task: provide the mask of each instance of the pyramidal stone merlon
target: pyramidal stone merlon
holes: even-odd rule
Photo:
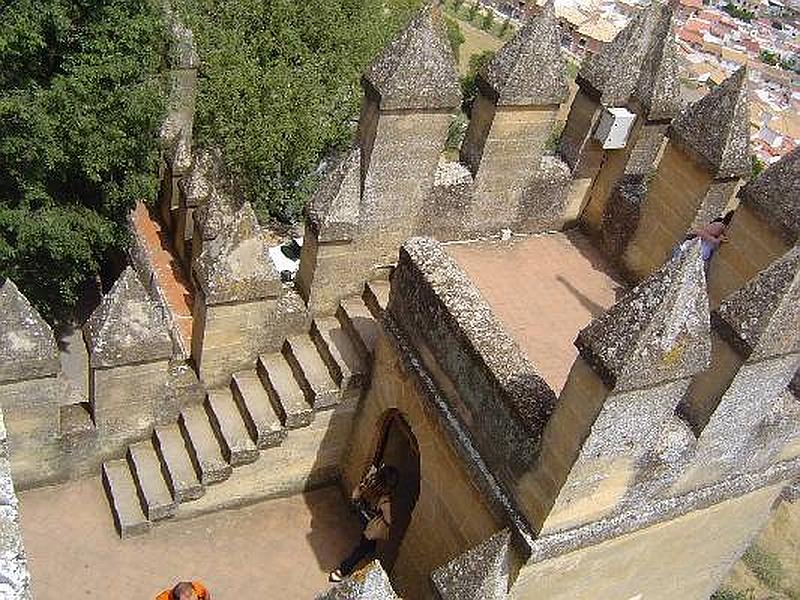
[[[448,600],[503,600],[507,598],[510,578],[511,558],[510,559],[511,537],[509,530],[504,529],[434,571],[432,578],[441,598]]]
[[[45,377],[57,373],[59,369],[59,354],[52,330],[36,310],[10,279],[6,279],[5,283],[0,288],[0,381],[12,381]]]
[[[242,202],[229,192],[230,183],[226,178],[225,171],[220,151],[216,149],[209,150],[204,149],[194,153],[191,169],[186,177],[182,178],[179,184],[186,199],[188,205],[197,207],[193,217],[195,222],[200,226],[204,239],[213,239],[232,220],[235,213],[241,208]]]
[[[426,109],[452,109],[461,103],[461,92],[453,54],[442,30],[441,19],[438,8],[428,3],[389,44],[385,49],[369,66],[362,79],[379,94],[381,110]]]
[[[680,91],[672,8],[654,0],[647,9],[635,17],[603,50],[584,61],[579,73],[579,78],[590,84],[601,96],[601,102],[606,105],[623,106],[634,100],[641,102],[647,117],[652,120],[673,118],[681,108]]]
[[[748,183],[740,190],[739,195],[743,203],[753,208],[771,224],[781,230],[788,244],[796,244],[800,236],[800,146],[764,170],[759,176]]]
[[[718,178],[742,177],[750,173],[751,165],[749,151],[749,116],[747,90],[747,67],[742,67],[731,76],[701,99],[686,108],[673,120],[668,134],[671,141],[686,150],[703,164]]]
[[[554,7],[552,1],[546,4],[542,13],[535,18],[529,19],[507,44],[502,47],[481,73],[480,86],[497,105],[518,106],[550,105],[560,103],[568,96],[568,86],[566,80],[565,62],[560,49],[560,36]]]
[[[218,236],[204,244],[203,249],[194,264],[194,272],[207,303],[214,304],[250,301],[278,295],[281,287],[280,279],[268,254],[268,250],[254,211],[249,203],[245,202],[241,208],[233,215],[232,222],[222,230]]]
[[[705,278],[699,239],[638,285],[605,313],[591,322],[578,336],[575,343],[581,355],[609,387],[619,390],[639,389],[688,377],[705,368],[710,360],[710,320]]]
[[[84,326],[83,331],[90,353],[90,365],[95,368],[106,368],[121,365],[150,362],[171,357],[173,347],[166,323],[160,309],[150,297],[133,269],[128,267],[114,284]]]
[[[793,353],[800,352],[800,247],[796,246],[723,301],[713,317],[718,330],[742,355],[752,360],[756,360]]]
[[[326,241],[351,239],[357,226],[360,209],[360,172],[361,152],[357,146],[345,154],[327,175],[307,204],[309,219],[317,231],[319,241]]]

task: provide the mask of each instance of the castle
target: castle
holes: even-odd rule
[[[134,536],[168,519],[180,519],[332,483],[351,490],[371,463],[383,461],[399,468],[402,485],[382,566],[375,561],[319,598],[356,599],[423,598],[491,600],[506,598],[642,600],[708,598],[763,524],[782,491],[800,478],[800,248],[800,150],[790,154],[749,182],[747,78],[743,68],[692,106],[681,106],[671,8],[654,1],[602,51],[582,64],[557,153],[546,152],[558,110],[569,94],[552,3],[520,29],[478,76],[478,93],[458,163],[441,157],[446,132],[462,98],[452,53],[440,30],[437,7],[425,7],[367,69],[356,144],[327,175],[307,207],[304,242],[296,283],[283,284],[268,256],[267,243],[251,206],[237,197],[216,152],[191,147],[197,60],[188,30],[173,24],[173,108],[161,132],[167,149],[158,210],[193,287],[190,329],[170,309],[133,216],[131,262],[84,326],[89,397],[76,400],[62,374],[54,334],[10,280],[0,288],[0,399],[5,427],[0,438],[0,590],[5,598],[30,598],[14,491],[102,472],[120,536]],[[687,233],[735,208],[725,244],[706,263],[698,240],[682,245]],[[616,114],[633,115],[622,144],[606,144],[598,132]]]

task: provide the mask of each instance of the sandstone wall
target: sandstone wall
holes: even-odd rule
[[[377,344],[371,386],[364,398],[353,430],[349,452],[343,466],[342,481],[348,495],[366,471],[374,457],[382,427],[389,411],[397,410],[409,426],[417,441],[420,455],[420,492],[413,514],[391,574],[393,583],[400,594],[409,598],[432,598],[432,591],[427,584],[433,570],[498,530],[498,520],[493,515],[460,458],[454,451],[449,440],[425,407],[430,402],[415,379],[416,375],[405,367],[397,349],[383,334]]]
[[[741,555],[769,516],[772,505],[784,485],[778,484],[721,502],[604,542],[539,560],[535,558],[522,568],[511,592],[510,598],[546,598],[550,600],[642,599],[655,600],[706,600],[718,586],[728,570]]]

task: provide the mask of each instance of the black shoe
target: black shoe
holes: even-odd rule
[[[337,583],[341,582],[345,578],[344,576],[339,569],[336,569],[329,574],[329,582],[333,583]]]

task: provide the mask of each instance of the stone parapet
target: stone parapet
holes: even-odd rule
[[[528,469],[538,450],[541,434],[555,400],[555,395],[537,373],[517,344],[503,328],[485,301],[466,275],[435,241],[424,238],[415,238],[403,244],[398,265],[392,277],[392,288],[388,310],[391,315],[421,347],[423,356],[428,354],[451,383],[453,409],[464,420],[487,463],[502,481],[512,484]]]
[[[8,443],[1,410],[0,412],[0,597],[6,600],[32,600],[32,595],[30,578],[19,519],[18,501],[15,493],[10,464]]]

